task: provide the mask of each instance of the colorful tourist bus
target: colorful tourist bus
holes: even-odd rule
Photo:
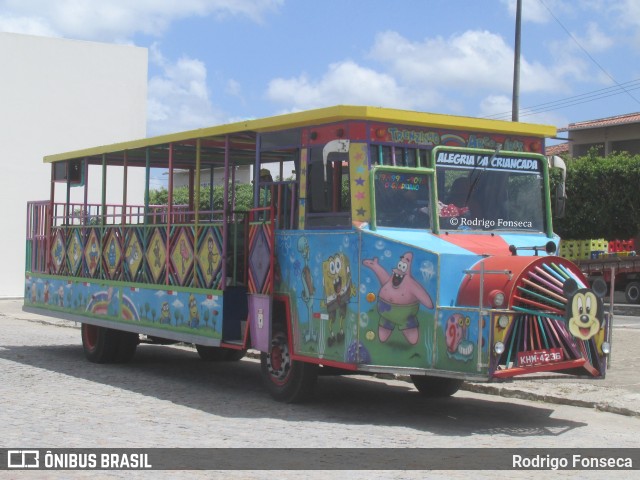
[[[227,362],[240,359],[248,349],[259,352],[265,386],[275,399],[292,402],[309,398],[320,373],[383,373],[409,375],[418,390],[426,396],[448,396],[456,392],[464,380],[493,382],[545,371],[594,378],[604,377],[610,345],[610,317],[603,309],[601,284],[589,285],[578,267],[556,255],[559,239],[553,232],[548,159],[543,155],[546,138],[556,135],[555,127],[370,107],[336,106],[103,146],[44,157],[51,168],[50,199],[28,204],[24,310],[80,322],[85,356],[94,363],[131,361],[139,343],[193,343],[202,359]],[[167,201],[159,205],[149,201],[152,183],[159,179],[167,188]],[[249,208],[240,208],[236,194],[243,177],[253,196]],[[214,208],[214,183],[223,194],[221,206]],[[189,194],[175,201],[180,188]]]

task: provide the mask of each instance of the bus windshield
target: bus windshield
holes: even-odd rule
[[[545,230],[544,179],[541,160],[537,158],[526,158],[504,155],[486,155],[440,152],[437,157],[438,209],[440,228],[444,230],[508,230],[541,232]]]

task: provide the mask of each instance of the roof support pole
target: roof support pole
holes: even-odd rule
[[[123,153],[123,194],[122,203],[121,222],[122,226],[126,224],[127,199],[128,177],[128,152],[125,150]]]
[[[226,288],[227,265],[228,233],[229,226],[228,225],[228,211],[229,203],[228,199],[229,191],[229,162],[230,158],[229,151],[230,146],[229,135],[225,135],[224,170],[223,199],[223,248],[222,257],[223,261],[222,266],[222,291]]]
[[[168,151],[169,157],[168,161],[169,165],[168,194],[168,198],[166,236],[166,246],[165,250],[166,262],[166,269],[165,282],[168,286],[170,283],[170,238],[173,210],[173,176],[174,172],[173,159],[174,161],[173,154],[174,149],[173,143],[170,143]]]

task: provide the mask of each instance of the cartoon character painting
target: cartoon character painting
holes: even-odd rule
[[[214,272],[214,264],[217,263],[216,254],[213,249],[214,245],[213,238],[210,236],[207,240],[207,276],[213,276]]]
[[[109,245],[108,256],[108,262],[109,266],[111,269],[115,268],[116,260],[116,249],[115,245],[114,240],[112,237]]]
[[[110,316],[119,316],[120,309],[119,300],[119,295],[118,290],[113,287],[109,287],[107,291],[107,302],[108,300],[107,314]]]
[[[58,287],[57,294],[57,303],[59,307],[64,307],[64,289],[62,285]]]
[[[99,257],[98,250],[98,246],[96,242],[92,242],[90,247],[89,258],[89,267],[92,273],[96,268],[97,266],[98,255]]]
[[[190,321],[189,326],[192,328],[197,328],[199,325],[199,314],[197,302],[195,297],[192,293],[189,296],[189,313]]]
[[[344,328],[344,322],[347,312],[347,306],[351,297],[356,296],[356,288],[352,281],[349,258],[342,253],[338,253],[325,260],[322,265],[323,281],[326,308],[329,316],[329,337],[326,343],[330,346],[337,342],[343,342],[345,337]],[[334,332],[334,325],[337,318],[339,325],[338,333]]]
[[[133,266],[135,262],[139,261],[140,253],[139,248],[137,243],[134,243],[131,248],[129,256],[126,259],[130,266]]]
[[[445,338],[447,349],[447,356],[451,358],[463,361],[468,361],[472,359],[474,347],[473,343],[468,340],[468,329],[470,325],[470,318],[459,313],[454,313],[448,317],[445,327]]]
[[[306,236],[301,236],[298,240],[297,245],[297,249],[303,258],[304,266],[300,272],[302,284],[302,288],[301,297],[307,308],[308,320],[308,330],[305,332],[304,337],[307,342],[311,341],[315,342],[318,336],[315,328],[314,327],[314,319],[312,313],[313,297],[315,293],[315,289],[309,265],[310,253],[309,241]]]
[[[185,240],[186,239],[182,238],[180,240],[180,249],[181,265],[181,269],[182,275],[184,275],[187,263],[190,257],[190,252],[186,245]]]
[[[568,328],[572,335],[581,340],[589,340],[597,334],[603,324],[604,310],[602,298],[606,292],[606,284],[603,282],[594,282],[593,289],[580,288],[575,280],[569,279],[563,283],[563,291],[568,299],[566,310],[566,316]]]
[[[160,323],[163,324],[170,324],[171,322],[171,316],[170,312],[169,303],[167,302],[163,302],[161,306]]]
[[[374,272],[381,285],[378,297],[377,307],[380,318],[378,329],[378,335],[381,342],[386,342],[396,327],[400,329],[408,343],[415,346],[419,339],[419,325],[417,319],[420,303],[430,310],[434,307],[431,297],[422,285],[413,278],[411,271],[413,256],[413,252],[407,252],[401,256],[395,268],[389,274],[379,263],[378,258],[363,260],[363,264]]]
[[[156,238],[154,243],[153,252],[155,262],[154,265],[156,267],[161,267],[160,258],[160,247],[158,239]]]
[[[50,289],[49,282],[47,281],[45,281],[43,293],[43,301],[46,305],[47,304],[49,303]]]

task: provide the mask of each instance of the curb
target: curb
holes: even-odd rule
[[[636,411],[625,407],[619,407],[611,405],[605,402],[593,401],[587,401],[574,398],[570,398],[547,394],[539,394],[534,392],[511,388],[506,388],[498,386],[486,384],[469,383],[465,382],[461,387],[461,390],[504,397],[505,398],[513,398],[532,401],[538,401],[548,403],[594,409],[600,411],[634,417],[640,417],[640,411]]]

